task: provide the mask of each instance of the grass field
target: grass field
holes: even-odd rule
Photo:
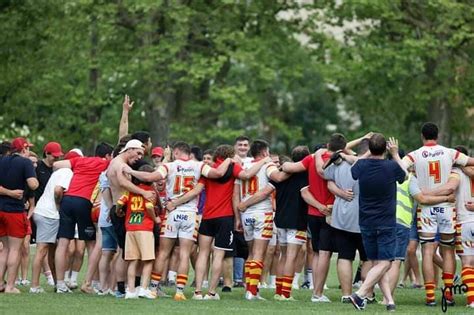
[[[274,290],[266,289],[261,289],[262,295],[269,301],[244,301],[243,296],[243,289],[233,289],[232,293],[220,293],[221,301],[192,301],[176,302],[171,299],[143,300],[120,300],[110,296],[103,297],[84,294],[77,290],[72,294],[59,294],[53,293],[53,289],[44,283],[42,284],[48,293],[40,294],[28,294],[29,287],[20,288],[24,294],[18,295],[10,295],[0,294],[0,314],[129,314],[133,313],[138,314],[158,313],[163,314],[224,314],[228,313],[253,314],[292,314],[329,313],[336,314],[357,312],[351,304],[341,304],[334,262],[332,263],[328,283],[330,288],[325,294],[334,302],[314,304],[310,302],[311,290],[294,290],[293,296],[299,301],[295,302],[277,302],[272,300]],[[423,305],[424,297],[424,291],[419,289],[396,289],[397,314],[442,314],[441,307],[429,308]],[[448,314],[474,314],[474,310],[465,308],[465,297],[458,295],[456,297],[457,306],[448,309]],[[364,313],[370,314],[387,313],[383,305],[368,305]],[[192,295],[192,288],[188,288],[185,293],[189,299]],[[169,295],[175,293],[173,288],[164,288]],[[381,297],[378,290],[376,296]],[[441,296],[438,289],[437,297]],[[80,280],[85,275],[81,274]]]

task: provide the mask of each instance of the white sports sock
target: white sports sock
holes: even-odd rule
[[[299,276],[300,278],[301,273],[295,273],[294,275],[293,284],[294,284],[298,285],[299,281]]]
[[[65,273],[64,277],[64,281],[67,282],[71,281],[70,280],[70,278],[71,270],[67,270]]]
[[[270,275],[270,283],[268,283],[272,286],[275,286],[276,284],[276,275]]]
[[[73,271],[71,273],[70,281],[73,282],[77,282],[77,279],[79,272]]]
[[[310,282],[310,286],[313,286],[313,273],[312,269],[308,269],[308,281]]]
[[[168,280],[171,281],[176,281],[177,273],[176,271],[169,271],[168,274]]]

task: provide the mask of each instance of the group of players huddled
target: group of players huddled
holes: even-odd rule
[[[219,300],[218,287],[224,276],[224,293],[232,287],[232,268],[241,279],[233,279],[236,286],[243,280],[246,300],[264,300],[259,292],[262,287],[275,288],[274,300],[295,301],[291,294],[292,288],[298,288],[298,278],[304,266],[306,278],[304,286],[313,290],[311,301],[317,303],[331,302],[324,294],[332,254],[337,253],[337,270],[343,303],[352,303],[358,310],[375,301],[374,287],[380,287],[387,310],[395,310],[394,291],[410,276],[414,287],[421,287],[416,247],[421,242],[422,268],[427,307],[436,305],[436,287],[445,287],[444,296],[448,305],[455,305],[451,288],[455,285],[456,253],[461,257],[461,282],[467,286],[467,306],[474,309],[474,161],[463,146],[450,149],[437,144],[438,128],[434,123],[425,123],[420,130],[423,146],[403,157],[396,139],[386,140],[383,135],[371,132],[349,143],[342,134],[334,134],[312,152],[305,146],[295,146],[290,157],[270,154],[270,144],[263,140],[251,140],[244,136],[237,137],[233,145],[224,144],[204,152],[181,141],[165,148],[153,147],[148,132],[128,133],[128,114],[133,105],[126,95],[119,130],[119,141],[115,148],[106,143],[97,144],[94,156],[86,157],[77,147],[64,154],[59,143],[50,141],[44,148],[41,160],[30,150],[31,144],[23,137],[3,142],[0,160],[0,292],[21,293],[15,285],[30,285],[30,293],[44,293],[39,281],[42,270],[57,293],[69,293],[78,288],[77,281],[85,248],[88,252],[88,265],[80,290],[88,294],[111,295],[124,299],[166,297],[161,285],[173,282],[177,288],[173,300],[184,301],[191,261],[194,269],[194,300]],[[32,233],[36,244],[31,281],[27,280],[29,244]],[[353,293],[353,263],[357,256],[360,262],[358,289]],[[405,260],[405,276],[400,277],[400,266]],[[442,285],[437,278],[438,269],[442,269]]]

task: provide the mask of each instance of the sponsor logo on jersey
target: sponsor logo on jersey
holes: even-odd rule
[[[194,173],[194,168],[191,166],[185,167],[178,165],[177,168],[177,173],[183,173],[187,174],[190,173]]]
[[[188,215],[184,214],[177,214],[176,216],[175,214],[174,220],[175,222],[186,221],[188,220]]]
[[[246,218],[244,222],[245,225],[250,226],[248,225],[252,225],[256,222],[255,218]]]
[[[432,152],[426,151],[426,150],[422,152],[422,157],[425,158],[431,157],[435,157],[439,156],[444,155],[444,151],[443,150],[439,150]]]
[[[432,215],[441,214],[445,213],[445,208],[443,207],[434,207],[430,208],[430,214]]]

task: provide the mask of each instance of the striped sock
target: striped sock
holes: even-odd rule
[[[259,261],[253,261],[253,263],[250,269],[250,276],[249,274],[250,279],[249,290],[252,294],[256,296],[258,293],[258,286],[260,278],[263,271],[263,262]]]
[[[291,294],[292,284],[294,276],[285,276],[283,277],[282,290],[282,294],[285,298],[289,298]]]
[[[444,287],[447,288],[453,287],[454,274],[450,273],[443,272],[442,279],[443,279]],[[452,295],[449,289],[445,293],[445,295],[446,299],[451,300],[453,299]]]
[[[283,277],[281,277],[277,276],[276,279],[276,289],[275,294],[280,295],[282,295],[282,291]]]
[[[179,293],[183,293],[185,287],[188,279],[188,275],[184,274],[179,274],[177,275],[176,286],[176,292]]]
[[[461,277],[462,275],[462,282],[468,287],[467,296],[467,304],[469,305],[474,302],[474,268],[470,267],[463,267]]]
[[[151,282],[150,282],[152,287],[158,287],[161,280],[161,274],[160,274],[153,272],[151,274]]]
[[[249,291],[250,279],[250,269],[251,269],[253,264],[253,260],[249,260],[245,262],[244,266],[245,282],[246,286],[246,290]]]
[[[432,280],[431,282],[425,282],[426,301],[427,303],[436,301],[435,300],[435,284]]]

